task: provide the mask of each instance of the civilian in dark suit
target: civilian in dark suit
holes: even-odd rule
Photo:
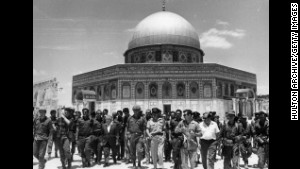
[[[116,123],[114,123],[112,116],[108,115],[106,115],[105,119],[106,123],[102,124],[102,133],[103,137],[102,142],[104,153],[105,160],[104,167],[108,166],[109,156],[110,152],[110,148],[112,150],[113,160],[114,160],[114,164],[116,164],[116,148],[119,143],[119,129]]]

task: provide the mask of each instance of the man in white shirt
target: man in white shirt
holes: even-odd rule
[[[220,131],[216,122],[212,121],[211,120],[211,114],[207,112],[206,111],[203,115],[203,119],[204,121],[199,124],[202,135],[200,138],[201,149],[201,153],[202,161],[204,169],[214,169],[215,156],[217,148],[218,140],[219,133]]]

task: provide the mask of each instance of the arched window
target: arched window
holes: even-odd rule
[[[204,84],[203,86],[203,90],[204,98],[211,98],[212,96],[212,85],[210,84]]]
[[[102,86],[97,86],[97,94],[96,92],[97,98],[98,100],[102,100],[103,99],[103,95]]]
[[[131,91],[131,87],[129,83],[125,82],[127,83],[123,83],[122,88],[122,98],[125,99],[129,99],[130,97],[131,92],[129,91]]]
[[[111,99],[116,99],[117,97],[117,95],[116,84],[112,84],[111,87]]]
[[[172,87],[170,83],[169,82],[165,82],[162,87],[162,95],[163,99],[167,99],[172,98]]]
[[[179,82],[176,86],[177,98],[184,98],[185,96],[185,84],[183,82]]]
[[[225,84],[225,95],[228,96],[229,94],[229,88],[228,84]]]
[[[198,83],[196,82],[191,82],[190,85],[190,98],[193,99],[199,98],[199,90]]]
[[[105,85],[104,88],[104,98],[105,100],[109,100],[110,98],[110,89],[108,85]]]
[[[34,100],[37,101],[38,95],[38,91],[36,91],[34,96]]]
[[[217,88],[217,97],[221,98],[222,96],[222,84],[220,83],[218,83]]]
[[[158,97],[158,85],[154,82],[152,82],[149,86],[149,98],[153,99],[157,99]]]
[[[144,90],[144,84],[142,82],[138,82],[136,85],[135,90],[135,99],[144,99],[145,98],[144,95],[145,97]]]

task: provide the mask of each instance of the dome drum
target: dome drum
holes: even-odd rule
[[[141,47],[131,50],[128,51],[125,55],[125,63],[178,63],[203,63],[203,52],[197,49],[189,47],[176,45],[152,45],[154,46],[149,46]]]

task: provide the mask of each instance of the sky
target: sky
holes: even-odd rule
[[[118,64],[124,64],[124,54],[132,37],[134,29],[139,22],[146,17],[151,14],[162,10],[162,0],[33,0],[33,82],[42,81],[51,78],[56,77],[59,82],[59,86],[64,89],[58,93],[60,105],[71,106],[72,76],[78,74],[95,70]],[[176,13],[183,17],[192,24],[199,36],[201,49],[205,52],[204,63],[216,63],[257,74],[257,94],[269,94],[269,0],[166,0],[166,10]]]

